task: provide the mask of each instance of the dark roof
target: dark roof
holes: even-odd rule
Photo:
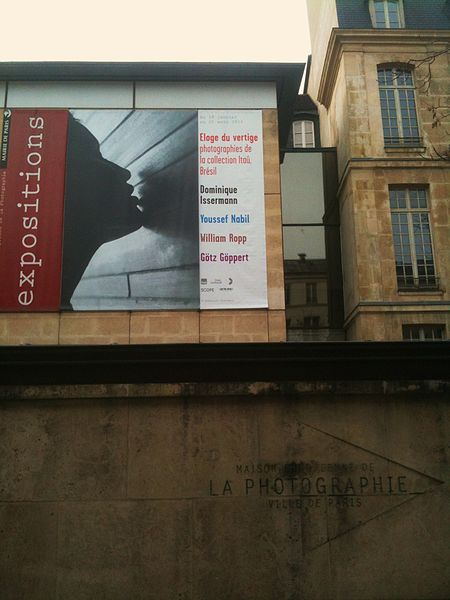
[[[308,94],[301,94],[297,96],[294,106],[294,113],[303,112],[318,114],[318,110],[316,105]]]
[[[305,76],[304,84],[303,89],[303,93],[306,94],[308,93],[308,87],[311,69],[312,60],[312,56],[313,55],[309,54],[307,60]]]
[[[304,63],[204,63],[164,62],[160,63],[148,62],[2,62],[0,66],[0,81],[16,81],[20,80],[37,81],[87,81],[91,80],[104,81],[176,81],[259,82],[276,82],[279,123],[280,146],[284,146],[289,130],[292,114],[292,108],[297,97],[305,65]]]
[[[411,29],[450,29],[450,4],[449,0],[405,0],[404,4],[405,24],[406,28]]]
[[[412,29],[423,30],[430,29],[450,29],[450,4],[449,0],[404,0],[403,5],[405,20],[405,29]],[[369,11],[369,4],[368,0],[336,0],[336,4],[339,27],[347,29],[372,29],[372,24]]]
[[[369,4],[368,0],[336,0],[336,4],[339,28],[360,29],[372,28],[372,24],[369,11]]]

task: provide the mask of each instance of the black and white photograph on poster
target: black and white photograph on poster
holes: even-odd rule
[[[178,110],[94,110],[78,109],[70,111],[68,135],[65,198],[61,308],[67,310],[142,310],[199,309],[199,296],[198,163],[198,111]]]

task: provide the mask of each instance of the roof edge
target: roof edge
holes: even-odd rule
[[[192,81],[211,80],[218,81],[235,80],[258,81],[277,80],[284,77],[299,78],[299,70],[303,74],[304,63],[249,63],[227,62],[121,62],[55,61],[24,62],[0,62],[0,79],[9,81],[26,80],[42,81],[57,80],[127,80],[134,79],[152,81]]]
[[[209,81],[224,82],[275,82],[277,91],[278,121],[280,147],[284,146],[288,135],[294,103],[297,96],[306,63],[276,63],[180,62],[61,62],[0,62],[0,81],[114,81],[205,82]]]

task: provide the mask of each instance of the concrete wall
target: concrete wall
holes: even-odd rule
[[[1,533],[0,574],[2,600],[141,599],[225,600],[400,599],[447,599],[450,582],[448,537],[450,533],[448,383],[314,382],[288,384],[60,386],[0,388],[0,529]]]

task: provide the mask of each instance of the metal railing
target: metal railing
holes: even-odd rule
[[[423,138],[416,136],[412,136],[408,137],[384,137],[384,144],[386,148],[395,147],[419,147],[423,146]]]
[[[427,276],[425,277],[397,277],[397,282],[399,291],[406,291],[429,290],[436,290],[440,289],[440,281],[439,277],[435,276]]]

